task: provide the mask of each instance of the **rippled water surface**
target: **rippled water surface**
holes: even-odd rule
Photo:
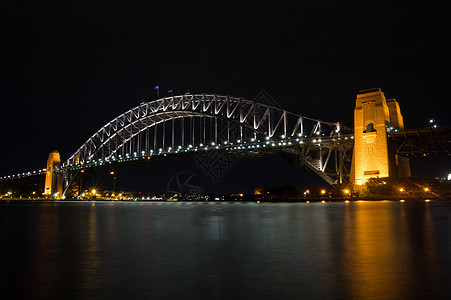
[[[398,202],[262,203],[151,203],[94,202],[9,202],[1,201],[0,206],[0,298],[57,299],[67,298],[110,299],[336,299],[451,299],[451,202]]]

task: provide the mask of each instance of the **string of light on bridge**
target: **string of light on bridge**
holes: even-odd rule
[[[113,156],[109,158],[95,160],[91,160],[84,162],[76,163],[72,165],[64,165],[60,168],[56,168],[56,172],[59,169],[87,169],[93,167],[101,166],[118,162],[123,162],[141,160],[149,160],[153,157],[157,157],[161,156],[165,157],[170,154],[191,153],[200,151],[223,150],[233,153],[235,151],[242,151],[251,152],[254,150],[268,150],[269,153],[272,150],[278,150],[297,145],[308,144],[314,144],[320,147],[322,142],[329,141],[336,142],[341,140],[345,141],[353,139],[353,135],[334,136],[330,137],[319,133],[319,137],[311,138],[306,136],[293,138],[283,135],[278,139],[267,137],[263,141],[258,139],[252,138],[249,140],[238,140],[234,142],[225,141],[221,143],[215,143],[194,145],[190,144],[184,147],[180,145],[176,147],[159,148],[157,152],[153,150],[129,153],[123,155]]]
[[[39,175],[47,173],[46,172],[46,168],[41,169],[32,171],[25,172],[11,175],[4,176],[0,176],[0,180],[5,180],[12,179],[23,178],[31,176]]]

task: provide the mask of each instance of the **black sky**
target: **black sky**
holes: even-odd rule
[[[58,148],[64,160],[99,128],[118,115],[146,100],[155,99],[153,85],[160,85],[162,97],[171,88],[175,94],[206,92],[239,96],[251,99],[264,89],[282,106],[294,112],[328,121],[339,121],[352,126],[356,91],[380,86],[388,98],[397,98],[400,104],[406,128],[426,127],[429,118],[436,118],[440,124],[451,125],[447,90],[446,45],[450,39],[443,6],[415,1],[366,2],[316,1],[269,2],[257,1],[226,2],[203,4],[189,1],[177,2],[149,2],[134,6],[123,3],[84,1],[58,2],[21,2],[5,7],[1,21],[2,82],[0,112],[0,174],[4,175],[44,167],[48,152]],[[274,166],[269,170],[261,163],[242,161],[232,168],[242,171],[218,184],[224,186],[244,185],[245,179],[254,176],[262,181],[286,181],[300,186],[303,179],[314,175],[292,167],[277,158],[267,160]],[[192,164],[185,167],[159,167],[145,172],[159,172],[165,181],[177,170],[195,169]],[[451,168],[449,159],[431,167],[437,176]],[[420,162],[419,172],[423,172],[429,163]]]

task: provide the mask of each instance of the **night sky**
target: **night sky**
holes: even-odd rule
[[[52,4],[33,1],[3,7],[1,22],[1,69],[0,112],[0,175],[6,175],[45,167],[48,152],[58,148],[64,161],[97,130],[116,116],[137,105],[143,100],[149,101],[156,98],[154,86],[159,84],[162,97],[171,89],[176,94],[204,92],[237,96],[251,99],[264,90],[286,109],[306,116],[353,125],[353,112],[357,90],[380,87],[388,98],[396,98],[400,105],[406,128],[428,127],[428,119],[435,118],[440,126],[451,125],[447,86],[448,70],[445,66],[445,52],[449,38],[444,8],[429,3],[413,1],[365,4],[361,1],[352,2],[334,1],[301,1],[283,2],[245,1],[202,4],[190,1],[177,2],[161,1],[132,6],[121,3],[82,1],[73,2],[61,1]],[[321,181],[308,171],[292,167],[281,158],[274,157],[261,160],[239,160],[216,184],[212,184],[192,162],[145,167],[123,171],[119,183],[123,189],[164,190],[170,177],[180,171],[194,172],[201,178],[209,191],[249,191],[258,184],[278,185],[288,183],[301,187],[314,182],[320,186]],[[412,162],[413,175],[445,176],[451,169],[451,159],[443,158]]]

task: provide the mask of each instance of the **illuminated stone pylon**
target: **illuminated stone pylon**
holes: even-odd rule
[[[384,93],[378,88],[360,91],[357,95],[354,113],[354,147],[350,181],[360,186],[370,178],[381,177],[387,177],[394,178],[410,176],[410,166],[408,158],[397,156],[388,137],[390,131],[400,130],[404,129],[403,118],[401,114],[399,105],[395,99],[386,100]]]
[[[60,155],[57,150],[53,150],[49,155],[47,162],[46,174],[45,185],[44,195],[49,195],[58,198],[62,195],[62,185],[63,181],[61,175],[54,172],[54,168],[60,166],[61,162]]]

